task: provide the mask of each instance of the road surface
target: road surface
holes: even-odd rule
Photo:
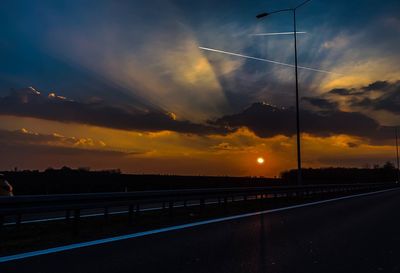
[[[400,272],[400,189],[381,193],[357,197],[309,206],[291,209],[203,225],[124,240],[6,262],[0,263],[0,272],[5,273],[33,272],[48,273],[99,272],[103,273],[154,272],[216,272],[220,273],[247,272],[301,273],[380,272]]]

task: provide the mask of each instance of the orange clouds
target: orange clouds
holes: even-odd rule
[[[269,138],[260,138],[246,128],[242,128],[233,134],[223,135],[199,136],[166,131],[155,133],[133,132],[81,125],[66,124],[35,119],[22,119],[11,117],[1,117],[0,121],[10,130],[16,130],[15,125],[25,129],[21,130],[20,134],[29,137],[13,148],[13,154],[9,163],[3,159],[10,158],[10,150],[3,150],[4,157],[0,163],[2,169],[17,166],[28,168],[46,168],[50,166],[57,167],[68,165],[72,167],[89,166],[95,169],[121,168],[124,172],[143,173],[160,173],[216,175],[253,176],[278,176],[281,171],[296,167],[295,137],[277,136]],[[339,166],[361,166],[367,164],[383,163],[394,158],[394,147],[389,145],[373,145],[363,138],[345,135],[335,135],[328,137],[318,137],[307,134],[302,134],[303,162],[304,167]],[[28,139],[43,134],[47,136],[46,140],[39,143]],[[266,161],[261,165],[256,162],[258,157],[263,157]],[[39,162],[37,151],[42,151]],[[71,137],[71,131],[76,135]]]

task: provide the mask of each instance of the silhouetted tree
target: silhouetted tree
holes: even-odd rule
[[[351,183],[366,183],[389,182],[395,181],[396,175],[396,169],[392,162],[387,162],[381,167],[375,164],[373,169],[367,168],[316,168],[318,169],[308,168],[302,169],[303,182],[306,184],[328,184]],[[284,181],[289,184],[296,184],[297,180],[297,170],[290,170],[282,173],[281,176]]]

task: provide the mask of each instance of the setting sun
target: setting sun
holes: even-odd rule
[[[262,164],[264,163],[264,158],[260,157],[257,159],[257,163],[261,165]]]

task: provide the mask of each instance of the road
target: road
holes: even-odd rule
[[[0,263],[0,273],[36,272],[45,273],[102,272],[106,273],[139,272],[228,272],[272,272],[277,273],[316,272],[321,273],[338,272],[400,272],[400,189],[386,192],[268,213],[155,234],[141,237],[86,247],[7,262]]]

